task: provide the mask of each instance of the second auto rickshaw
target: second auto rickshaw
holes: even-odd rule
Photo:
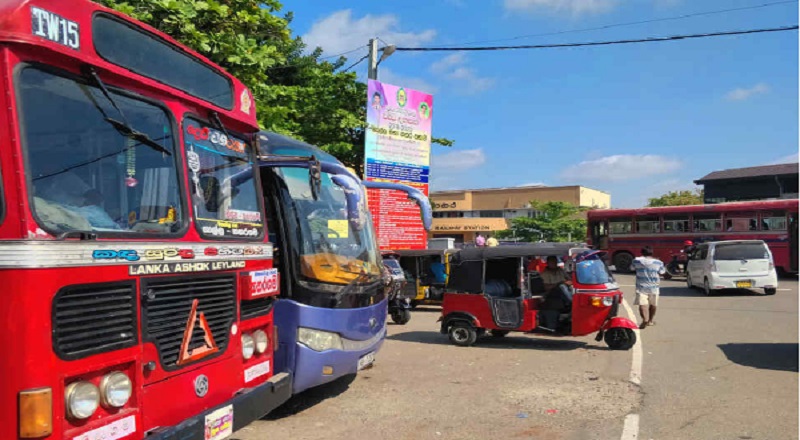
[[[399,262],[405,273],[408,282],[405,287],[406,294],[412,298],[412,307],[421,304],[437,304],[441,302],[447,279],[449,274],[450,260],[453,254],[458,253],[456,249],[438,250],[427,249],[425,250],[404,250],[396,251],[399,258]]]
[[[561,336],[581,336],[597,332],[596,341],[604,340],[611,349],[629,350],[635,343],[637,326],[633,321],[617,315],[623,296],[602,259],[603,252],[586,249],[576,253],[575,244],[541,243],[523,246],[484,248],[463,250],[454,256],[442,306],[441,332],[448,335],[453,344],[461,346],[473,345],[488,329],[493,337],[501,337],[513,331]],[[526,259],[544,256],[566,257],[566,281],[549,290],[545,289],[542,273],[527,270]]]

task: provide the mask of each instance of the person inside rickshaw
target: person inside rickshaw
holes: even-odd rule
[[[540,273],[544,286],[545,294],[545,298],[539,309],[540,311],[540,327],[546,330],[555,331],[558,326],[559,315],[566,312],[571,308],[572,300],[572,292],[571,288],[572,282],[570,277],[563,268],[558,267],[558,258],[554,256],[547,256],[547,267]]]
[[[446,268],[440,256],[434,256],[430,264],[430,271],[434,282],[441,285],[446,284],[447,280]]]

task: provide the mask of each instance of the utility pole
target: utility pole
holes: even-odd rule
[[[368,63],[369,61],[368,70],[368,79],[377,80],[378,52],[378,39],[369,39],[369,48]]]

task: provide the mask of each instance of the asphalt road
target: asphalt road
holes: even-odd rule
[[[798,396],[798,282],[784,279],[777,296],[768,297],[747,292],[731,292],[711,298],[687,289],[681,281],[664,281],[657,324],[640,333],[641,386],[630,382],[632,366],[637,363],[634,351],[612,352],[589,336],[581,338],[546,338],[515,334],[501,340],[481,339],[475,347],[461,348],[450,345],[446,336],[437,332],[438,307],[418,309],[407,326],[390,325],[389,336],[372,369],[298,395],[268,417],[234,434],[234,440],[298,439],[524,439],[700,439],[769,440],[797,438]],[[628,303],[633,303],[633,277],[618,276]]]

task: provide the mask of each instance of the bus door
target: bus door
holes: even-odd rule
[[[798,213],[790,213],[789,218],[789,242],[790,264],[790,269],[793,273],[798,271]]]
[[[608,240],[608,225],[607,221],[603,220],[598,220],[600,221],[593,222],[591,226],[591,234],[592,244],[597,249],[607,250],[609,245]]]

